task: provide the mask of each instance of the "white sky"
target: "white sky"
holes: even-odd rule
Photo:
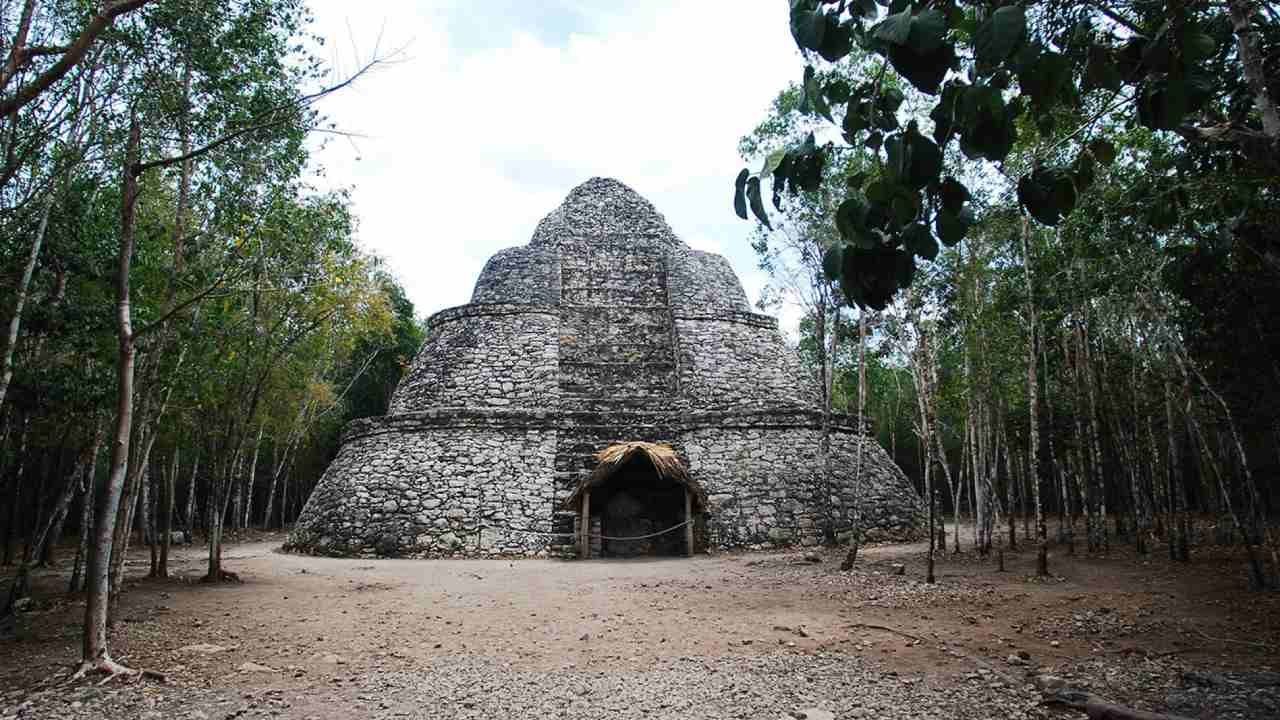
[[[649,198],[688,245],[728,256],[754,303],[764,282],[748,240],[752,226],[732,214],[732,180],[743,164],[736,154],[737,140],[763,118],[771,99],[788,82],[800,76],[803,68],[788,31],[786,4],[778,0],[657,0],[629,3],[618,0],[365,0],[308,0],[316,19],[313,30],[327,39],[325,54],[344,72],[372,55],[380,35],[382,53],[404,47],[399,63],[383,68],[320,106],[341,130],[365,136],[359,139],[329,138],[315,158],[327,173],[321,187],[351,187],[362,245],[385,258],[422,315],[467,302],[483,263],[499,249],[527,243],[539,219],[559,205],[570,189],[594,175],[615,177]]]

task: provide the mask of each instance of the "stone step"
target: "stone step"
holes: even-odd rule
[[[561,288],[561,304],[573,306],[633,306],[658,305],[664,303],[667,297],[665,287],[592,287],[588,288]]]
[[[585,305],[581,306],[560,306],[560,340],[572,339],[576,342],[637,341],[657,340],[670,337],[672,332],[672,316],[669,308],[659,305],[635,305],[623,307],[611,306]]]
[[[652,268],[634,268],[612,269],[602,274],[598,268],[578,267],[568,266],[561,269],[561,288],[573,288],[612,286],[624,287],[631,286],[653,286],[665,288],[666,280],[665,272]]]
[[[561,361],[559,368],[558,382],[562,397],[586,397],[606,400],[612,397],[626,397],[633,398],[666,396],[674,400],[676,392],[676,379],[675,364],[670,362],[652,363],[578,363]]]
[[[562,272],[580,270],[591,272],[598,275],[630,272],[659,270],[665,277],[666,269],[663,260],[664,253],[645,249],[639,244],[616,242],[611,248],[609,240],[600,239],[584,240],[579,243],[562,243],[561,266]],[[573,245],[571,252],[564,252],[566,245]]]
[[[633,338],[624,337],[618,342],[596,342],[582,343],[580,337],[578,343],[561,343],[559,350],[560,363],[671,363],[675,352],[669,336],[656,338],[654,342],[635,342]]]
[[[559,408],[565,411],[586,411],[600,413],[626,413],[640,411],[653,411],[670,410],[674,407],[671,399],[666,393],[659,395],[628,397],[616,397],[604,399],[580,395],[562,395],[559,402]]]

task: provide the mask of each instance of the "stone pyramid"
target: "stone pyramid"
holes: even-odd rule
[[[774,318],[752,312],[740,282],[724,257],[688,248],[647,200],[616,180],[595,178],[579,186],[537,226],[529,245],[500,251],[485,265],[468,305],[441,311],[429,319],[427,340],[393,396],[388,416],[355,421],[345,432],[340,453],[319,482],[288,540],[288,549],[338,555],[434,556],[447,555],[541,555],[573,552],[587,528],[597,538],[625,525],[632,532],[673,520],[658,479],[632,473],[631,486],[613,488],[594,516],[566,503],[596,466],[596,454],[615,442],[643,441],[667,444],[677,450],[699,502],[692,510],[695,549],[813,544],[848,533],[856,504],[867,536],[908,537],[919,533],[921,502],[905,476],[875,441],[857,432],[848,417],[835,417],[825,458],[817,389],[783,341]],[[853,479],[857,444],[864,445],[862,482]],[[645,551],[671,550],[674,545],[655,541]]]

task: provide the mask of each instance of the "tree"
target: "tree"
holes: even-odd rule
[[[1080,193],[1093,182],[1096,166],[1113,162],[1117,149],[1106,136],[1121,123],[1177,134],[1187,149],[1227,160],[1235,157],[1273,178],[1279,170],[1274,159],[1280,138],[1274,74],[1264,73],[1270,49],[1280,43],[1280,26],[1248,0],[1234,0],[1226,6],[1197,3],[1160,6],[1046,2],[1026,7],[1016,2],[892,2],[885,11],[869,0],[791,0],[791,32],[806,60],[802,108],[838,126],[845,145],[818,144],[813,134],[770,158],[756,175],[745,169],[737,178],[735,207],[745,220],[748,208],[767,226],[761,184],[770,179],[775,207],[781,207],[782,197],[819,188],[833,156],[866,147],[885,171],[853,182],[832,221],[843,241],[828,266],[851,304],[881,309],[915,278],[917,258],[929,258],[939,242],[949,247],[963,239],[975,222],[970,188],[946,172],[948,148],[954,140],[968,162],[1003,163],[1022,134],[1033,130],[1049,142],[1022,171],[1016,182],[1017,203],[1038,223],[1056,226],[1074,210]],[[857,49],[879,57],[879,71],[869,80],[824,77],[815,67],[844,59]],[[932,106],[900,121],[901,94],[883,82],[891,70]],[[1176,180],[1158,184],[1158,191],[1176,190]]]

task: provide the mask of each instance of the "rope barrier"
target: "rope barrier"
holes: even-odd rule
[[[612,536],[588,534],[588,539],[595,539],[617,541],[641,540],[661,536],[681,528],[690,522],[686,520],[673,526],[657,532],[639,536]],[[499,530],[507,532],[546,537],[567,537],[574,538],[579,537],[579,533],[562,533],[546,532],[503,527],[486,526],[482,529],[493,530]]]

